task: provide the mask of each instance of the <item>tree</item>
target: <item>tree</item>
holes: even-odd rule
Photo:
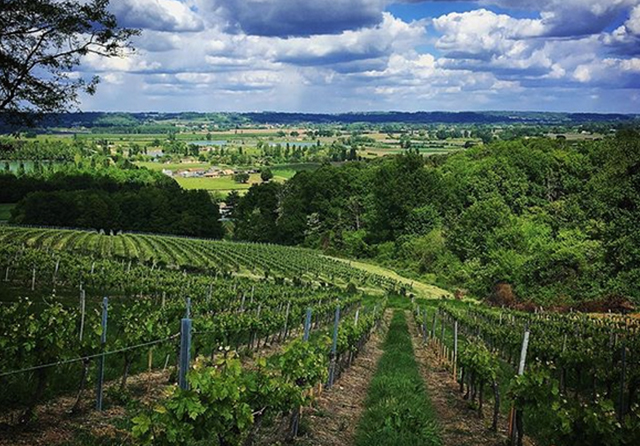
[[[272,179],[274,175],[273,175],[272,171],[268,168],[263,168],[261,171],[261,179],[263,182],[267,182]]]
[[[238,183],[246,183],[249,181],[250,177],[251,176],[247,173],[245,172],[241,172],[236,174],[233,176],[235,182]]]
[[[109,0],[91,0],[87,2],[79,0],[3,0],[0,18],[0,111],[8,121],[17,124],[33,124],[34,118],[43,113],[67,111],[77,105],[79,92],[94,93],[99,79],[95,77],[89,80],[71,77],[72,70],[80,64],[82,57],[91,54],[107,57],[119,56],[131,49],[129,39],[139,31],[118,26],[115,16],[107,10]]]

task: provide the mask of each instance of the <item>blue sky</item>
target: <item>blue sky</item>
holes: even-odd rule
[[[131,111],[263,111],[336,112],[383,110],[524,110],[640,113],[640,0],[478,0],[474,1],[370,0],[111,0],[110,8],[123,25],[142,29],[142,34],[134,39],[135,52],[117,60],[88,56],[79,69],[78,76],[100,75],[102,81],[95,96],[82,97],[82,110]]]

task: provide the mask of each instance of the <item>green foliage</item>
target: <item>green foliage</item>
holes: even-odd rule
[[[260,173],[261,180],[264,182],[266,182],[272,179],[274,175],[270,168],[263,168]]]
[[[265,368],[264,364],[259,364],[256,370],[243,370],[239,359],[230,356],[218,359],[214,364],[208,364],[203,358],[198,358],[188,376],[189,390],[183,390],[174,385],[167,390],[164,400],[150,411],[142,413],[134,418],[132,432],[134,436],[141,444],[162,446],[169,445],[188,445],[200,441],[215,438],[219,445],[240,445],[254,422],[254,411],[270,409],[280,409],[282,402],[275,397],[287,397],[280,383],[274,383],[275,377]],[[256,403],[266,403],[270,406],[261,407]]]
[[[549,365],[536,364],[524,375],[516,377],[510,391],[510,396],[518,408],[524,408],[528,419],[538,427],[537,434],[551,443],[561,446],[571,446],[577,444],[589,446],[623,446],[637,444],[640,439],[640,415],[636,407],[620,422],[612,400],[597,395],[590,401],[584,401],[561,394],[558,381],[552,377],[553,367]]]
[[[446,156],[425,158],[413,152],[362,163],[356,162],[337,167],[326,165],[315,171],[298,174],[277,191],[262,184],[240,200],[239,208],[245,208],[236,221],[239,239],[298,244],[322,249],[329,253],[372,258],[385,265],[449,287],[460,287],[481,298],[492,296],[498,283],[510,284],[519,302],[530,300],[542,305],[564,304],[573,305],[614,294],[640,300],[640,256],[637,226],[640,219],[637,192],[640,136],[632,132],[620,131],[618,135],[598,141],[574,142],[539,138],[498,141]]]
[[[129,46],[129,39],[138,32],[118,26],[114,15],[108,9],[108,0],[93,0],[89,2],[41,0],[35,1],[9,0],[3,3],[2,32],[2,56],[0,60],[0,82],[3,86],[0,98],[0,111],[5,112],[5,118],[30,123],[26,113],[61,112],[75,106],[80,92],[92,94],[95,90],[98,79],[87,80],[73,77],[69,74],[81,63],[81,57],[91,53],[108,57],[120,56],[125,48]]]
[[[244,172],[239,172],[241,173],[234,174],[233,178],[236,183],[247,183],[249,180],[250,176],[248,173]]]

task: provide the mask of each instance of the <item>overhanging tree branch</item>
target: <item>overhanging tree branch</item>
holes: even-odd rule
[[[70,73],[88,53],[104,57],[122,56],[127,49],[131,49],[130,40],[139,31],[120,27],[115,18],[107,9],[109,0],[91,0],[87,3],[80,0],[2,0],[2,13],[0,17],[0,118],[22,124],[42,113],[67,111],[75,107],[80,92],[93,93],[98,79],[70,78]]]

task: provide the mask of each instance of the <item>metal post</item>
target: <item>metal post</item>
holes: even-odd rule
[[[58,271],[59,271],[59,267],[60,261],[58,258],[55,265],[53,280],[55,286],[55,283]]]
[[[179,367],[179,385],[181,389],[186,390],[188,389],[187,374],[189,368],[190,362],[191,336],[192,321],[188,318],[183,318],[181,322],[180,358]]]
[[[522,409],[512,406],[509,417],[509,429],[508,434],[511,444],[513,445],[517,443],[519,438],[523,438],[523,432],[518,432],[522,424]],[[525,330],[522,345],[518,371],[518,375],[523,375],[524,373],[527,352],[530,334],[529,327],[525,325]]]
[[[303,340],[308,342],[310,329],[312,310],[309,306],[307,309],[304,328],[304,335]]]
[[[287,331],[288,327],[288,323],[290,310],[290,302],[287,302],[286,312],[285,316],[285,320],[283,329],[283,333],[282,335],[283,339],[286,339]]]
[[[523,375],[524,373],[525,366],[527,353],[530,334],[530,330],[526,326],[522,346],[518,371],[518,375]]]
[[[355,316],[354,325],[356,327],[358,326],[359,316],[360,308],[357,308]]]
[[[102,317],[101,326],[102,330],[101,337],[101,344],[102,354],[99,358],[97,383],[96,400],[96,409],[101,412],[103,404],[103,393],[104,371],[105,356],[104,353],[106,342],[107,329],[108,311],[108,297],[104,297],[102,307]]]
[[[191,304],[191,300],[188,296],[186,299],[186,301],[185,318],[188,319],[190,318]]]
[[[80,293],[80,311],[81,315],[80,321],[79,340],[82,341],[83,337],[84,326],[85,320],[86,298],[85,290],[83,288]]]
[[[334,325],[331,355],[329,374],[328,388],[331,388],[334,382],[335,378],[335,372],[337,356],[337,343],[339,326],[340,312],[340,308],[339,304],[336,308],[335,313]]]

